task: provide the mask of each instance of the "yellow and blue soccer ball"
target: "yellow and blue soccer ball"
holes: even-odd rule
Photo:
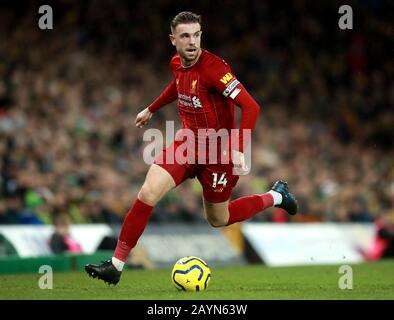
[[[193,292],[206,290],[210,281],[211,277],[211,271],[209,267],[205,261],[195,256],[188,256],[180,259],[176,262],[173,268],[171,278],[174,285],[178,290],[189,291]]]

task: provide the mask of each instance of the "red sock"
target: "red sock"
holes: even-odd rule
[[[128,212],[122,225],[118,240],[118,242],[114,253],[114,257],[124,262],[127,258],[131,250],[136,244],[138,240],[142,234],[149,220],[153,207],[143,202],[137,198],[133,205]]]
[[[239,198],[231,202],[228,207],[229,213],[229,220],[227,225],[230,225],[234,223],[246,220],[254,216],[261,211],[269,207],[273,207],[274,201],[272,195],[268,193],[258,195],[253,195]]]

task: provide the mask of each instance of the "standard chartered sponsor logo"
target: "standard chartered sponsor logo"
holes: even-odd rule
[[[186,101],[191,101],[191,97],[183,94],[178,94],[178,98]]]
[[[227,86],[228,87],[224,90],[223,95],[226,97],[230,94],[233,89],[240,83],[237,79],[235,79]]]
[[[180,104],[187,107],[201,108],[203,107],[201,102],[198,96],[193,96],[193,97],[183,94],[178,94],[178,99]]]

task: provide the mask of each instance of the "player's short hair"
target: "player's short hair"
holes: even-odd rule
[[[178,13],[172,20],[170,25],[172,33],[174,33],[174,31],[177,25],[181,24],[194,23],[199,23],[201,26],[201,15],[198,15],[192,12],[187,11],[183,11],[183,12]]]

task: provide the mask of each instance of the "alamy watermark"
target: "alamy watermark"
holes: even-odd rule
[[[353,29],[353,11],[351,6],[347,5],[343,5],[339,7],[338,12],[338,13],[343,15],[338,19],[338,27],[342,30]]]
[[[38,12],[38,13],[43,15],[39,17],[38,23],[38,27],[42,30],[53,29],[53,11],[51,6],[49,5],[43,5],[39,7]]]
[[[39,269],[39,274],[43,274],[39,279],[38,283],[38,287],[41,289],[53,289],[53,271],[51,266],[47,265],[41,265]]]
[[[203,129],[193,130],[186,128],[180,129],[175,133],[175,121],[166,121],[165,138],[161,130],[153,128],[146,130],[143,135],[143,141],[148,142],[143,151],[143,159],[145,163],[150,164],[154,162],[158,164],[172,164],[176,163],[181,164],[229,164],[233,160],[233,153],[239,151],[242,153],[243,160],[246,170],[240,171],[235,165],[233,173],[237,175],[243,175],[250,172],[251,164],[251,129],[221,129],[217,130],[213,129]],[[164,141],[167,148],[165,154],[162,152],[164,148]]]
[[[352,290],[353,288],[353,271],[351,266],[347,265],[341,265],[339,268],[338,272],[339,274],[343,274],[339,279],[338,283],[338,287],[342,290]]]

